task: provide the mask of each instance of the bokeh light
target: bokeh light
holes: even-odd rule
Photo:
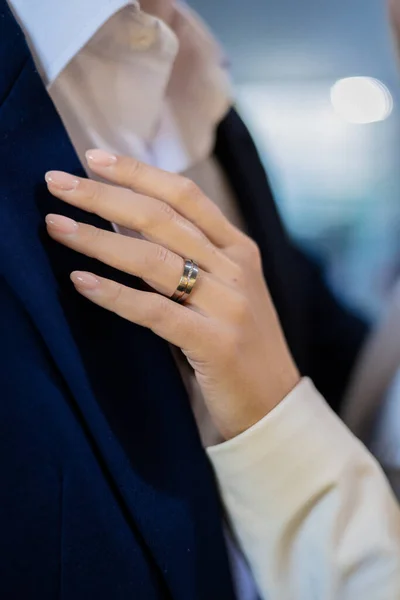
[[[393,99],[391,94],[387,87],[379,80],[369,77],[352,77],[338,80],[331,89],[331,101],[335,112],[343,119],[349,123],[360,124],[367,124],[382,121],[389,117],[393,108]]]

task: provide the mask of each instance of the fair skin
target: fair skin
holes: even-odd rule
[[[63,201],[140,233],[143,239],[127,237],[75,222],[60,215],[48,215],[46,221],[49,234],[56,241],[123,271],[142,278],[153,288],[154,292],[139,291],[99,277],[92,273],[75,272],[70,275],[77,291],[91,301],[131,321],[147,328],[181,349],[193,368],[214,424],[225,439],[233,438],[256,423],[272,410],[299,382],[299,374],[288,349],[263,276],[259,252],[255,243],[231,224],[209,198],[188,179],[153,168],[129,158],[109,155],[102,151],[94,150],[87,153],[89,168],[112,186],[54,171],[46,174],[49,191]],[[192,293],[183,306],[170,299],[182,275],[185,257],[194,260],[200,266],[200,273]]]

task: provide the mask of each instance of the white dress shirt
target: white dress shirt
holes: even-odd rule
[[[331,411],[309,380],[304,379],[274,411],[249,430],[229,442],[211,445],[219,439],[212,427],[199,390],[181,363],[182,373],[191,396],[200,431],[220,486],[221,493],[233,531],[248,561],[263,600],[320,600],[337,599],[390,600],[400,597],[400,513],[385,478],[373,458]],[[152,16],[141,11],[137,2],[115,0],[9,0],[17,18],[23,27],[41,75],[80,158],[91,147],[101,147],[114,152],[128,154],[157,166],[176,171],[186,171],[239,227],[241,219],[228,183],[217,163],[210,156],[217,124],[230,106],[231,93],[222,53],[213,38],[186,6],[174,4],[173,0],[142,0],[142,8],[151,7]],[[234,551],[239,600],[253,600],[256,593],[239,553]]]

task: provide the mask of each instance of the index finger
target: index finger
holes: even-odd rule
[[[86,154],[89,167],[97,174],[111,182],[127,188],[132,188],[135,192],[161,200],[172,206],[175,210],[198,227],[207,237],[211,242],[220,247],[227,247],[236,243],[242,235],[229,221],[215,204],[202,192],[198,186],[189,179],[177,174],[170,173],[142,163],[132,158],[112,155],[100,150],[89,150]]]

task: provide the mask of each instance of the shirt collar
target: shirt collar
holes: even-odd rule
[[[8,0],[14,14],[24,32],[39,71],[46,85],[50,86],[64,68],[102,25],[118,11],[128,5],[132,5],[139,10],[138,0]]]

